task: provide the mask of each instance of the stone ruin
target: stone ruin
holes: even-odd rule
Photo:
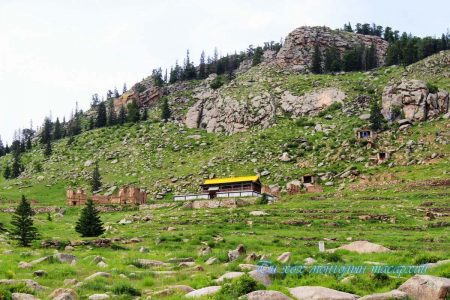
[[[68,189],[66,192],[67,200],[67,205],[70,206],[80,206],[85,204],[87,200],[87,195],[83,189],[79,188],[76,190],[72,189]]]
[[[119,189],[119,193],[116,195],[99,195],[97,194],[92,196],[93,202],[97,204],[108,205],[132,205],[130,204],[138,205],[145,204],[147,200],[147,196],[146,192],[137,187],[131,186],[124,186]],[[67,189],[67,206],[80,206],[85,204],[87,199],[87,195],[83,189],[77,189],[76,191],[72,189]]]
[[[297,194],[303,192],[310,193],[323,192],[323,188],[322,186],[318,184],[317,176],[308,174],[302,176],[301,180],[294,180],[288,183],[287,184],[287,191],[289,195],[292,195]]]
[[[372,130],[368,128],[358,128],[354,130],[355,132],[355,136],[357,140],[362,140],[373,141],[376,137],[376,133]]]

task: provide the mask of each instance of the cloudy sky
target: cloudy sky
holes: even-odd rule
[[[271,40],[278,41],[296,27],[304,25],[325,25],[336,28],[349,21],[353,24],[360,22],[376,23],[420,36],[442,34],[450,25],[448,21],[449,1],[426,1],[426,6],[433,11],[424,11],[424,1],[410,1],[296,0],[235,0],[211,1],[193,0],[173,1],[129,0],[125,1],[107,0],[0,0],[0,135],[4,141],[11,141],[15,129],[28,127],[32,119],[35,126],[41,123],[45,116],[69,116],[77,101],[82,109],[88,108],[92,93],[105,94],[107,90],[116,87],[121,90],[124,83],[129,86],[150,74],[152,69],[157,67],[170,68],[178,58],[181,63],[188,48],[196,64],[202,50],[211,55],[216,46],[222,54],[244,49],[250,44],[256,45]]]

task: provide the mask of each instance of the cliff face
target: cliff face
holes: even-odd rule
[[[274,64],[280,67],[292,69],[297,71],[306,72],[311,64],[313,54],[315,45],[318,44],[322,55],[327,47],[336,46],[342,55],[344,51],[353,48],[354,46],[362,44],[369,48],[373,44],[376,46],[377,64],[383,66],[388,46],[388,42],[376,36],[371,36],[352,33],[337,30],[333,30],[327,27],[308,27],[304,26],[296,29],[289,34],[286,38],[283,46],[277,54]]]

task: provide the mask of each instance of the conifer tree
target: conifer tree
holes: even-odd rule
[[[167,98],[164,98],[162,105],[161,112],[161,119],[167,122],[168,120],[171,116],[171,110],[170,110]]]
[[[20,203],[16,209],[12,218],[11,224],[14,228],[12,229],[11,234],[12,238],[17,241],[20,246],[26,247],[30,246],[31,242],[39,238],[38,230],[33,226],[33,217],[34,213],[29,202],[26,199],[24,195],[22,195],[22,199]]]
[[[86,206],[82,209],[80,217],[76,224],[75,230],[83,237],[95,237],[100,235],[104,233],[105,229],[103,228],[103,224],[99,215],[99,213],[96,209],[92,200],[90,199],[86,202]]]
[[[377,131],[381,129],[384,121],[383,116],[381,112],[381,108],[378,100],[373,100],[371,104],[370,111],[370,116],[369,120],[371,124],[371,129],[375,131]]]
[[[102,186],[101,177],[99,169],[98,162],[96,162],[93,172],[91,180],[91,191],[93,192],[98,191],[101,187]]]
[[[199,69],[198,76],[199,79],[203,79],[206,78],[206,71],[205,58],[205,54],[203,50],[200,57]]]
[[[22,173],[23,169],[23,167],[21,161],[20,152],[18,151],[14,151],[13,154],[13,161],[11,171],[10,178],[17,178]]]
[[[51,156],[52,152],[52,145],[50,140],[48,140],[45,146],[44,151],[44,155],[47,157]]]
[[[252,66],[255,66],[261,63],[262,62],[263,50],[262,48],[258,46],[255,50],[253,54]]]
[[[148,110],[146,109],[144,109],[142,114],[141,119],[142,121],[146,121],[148,118]]]
[[[337,72],[341,71],[342,67],[342,63],[339,51],[336,46],[328,47],[325,51],[324,68],[325,72]]]
[[[115,110],[113,101],[109,100],[108,111],[108,116],[107,120],[108,126],[113,126],[117,124],[117,117],[116,112]]]
[[[107,117],[106,106],[104,101],[103,101],[98,104],[97,109],[96,127],[99,128],[105,127],[107,123]]]
[[[53,139],[56,140],[61,139],[62,137],[62,133],[61,124],[59,120],[59,118],[57,118],[54,125]]]
[[[118,124],[122,125],[123,124],[126,122],[127,117],[127,113],[125,107],[122,105],[119,112],[118,120]]]
[[[5,152],[5,148],[3,144],[3,142],[0,136],[0,157],[4,156],[6,154]]]
[[[3,173],[3,177],[6,179],[10,179],[11,177],[11,169],[9,165],[6,165],[4,170]]]
[[[132,101],[132,102],[128,104],[127,108],[128,114],[128,121],[131,122],[135,123],[139,121],[140,119],[140,115],[139,108],[135,100]]]
[[[126,93],[127,91],[127,87],[125,82],[123,88],[123,93]]]
[[[52,139],[51,132],[52,134],[52,123],[50,119],[51,118],[45,118],[42,132],[40,142],[41,140],[41,144],[43,145],[47,144],[48,141]]]
[[[319,46],[317,43],[314,47],[314,49],[312,59],[311,72],[317,74],[321,74],[322,72],[322,60]]]

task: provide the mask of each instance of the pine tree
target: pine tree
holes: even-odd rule
[[[369,120],[371,124],[371,129],[375,131],[377,131],[381,129],[384,121],[383,116],[381,112],[381,108],[379,102],[380,101],[375,100],[371,102],[370,112],[370,116]]]
[[[141,118],[142,121],[146,121],[148,118],[148,110],[144,108]]]
[[[131,122],[135,123],[139,121],[140,119],[140,115],[139,108],[135,100],[132,101],[132,102],[128,104],[127,108],[128,114],[128,121]]]
[[[171,110],[170,110],[167,98],[164,98],[162,105],[161,112],[161,119],[167,122],[171,115]]]
[[[13,154],[13,161],[10,176],[10,178],[17,178],[22,173],[23,169],[23,167],[21,161],[20,154],[18,151],[14,151]]]
[[[122,105],[119,112],[118,120],[118,124],[122,125],[123,124],[126,122],[127,117],[127,113],[125,107]]]
[[[4,144],[3,146],[3,142],[0,136],[0,157],[4,156],[6,154]]]
[[[76,224],[75,230],[83,237],[95,237],[100,235],[104,233],[105,229],[103,228],[103,224],[99,215],[99,213],[96,209],[92,200],[90,199],[86,202],[86,206],[82,209],[80,217]]]
[[[198,77],[199,79],[203,79],[206,78],[207,75],[206,74],[205,55],[204,51],[202,51],[200,58],[199,68]]]
[[[159,69],[154,69],[152,70],[152,74],[153,84],[158,87],[162,87],[164,83],[164,81],[162,75],[162,71],[160,67]]]
[[[62,135],[61,124],[59,120],[59,118],[57,118],[54,125],[54,129],[53,136],[54,140],[57,140],[62,138]]]
[[[108,110],[108,116],[107,120],[108,126],[113,126],[117,124],[117,117],[116,112],[114,106],[114,104],[112,100],[107,100],[109,101]]]
[[[3,173],[3,177],[6,179],[10,179],[11,177],[11,169],[9,165],[6,165],[4,170]]]
[[[50,140],[48,141],[47,142],[44,149],[44,156],[49,157],[51,156],[52,152],[52,145]]]
[[[127,91],[127,87],[125,82],[123,88],[123,93],[126,93]]]
[[[261,63],[262,62],[263,50],[262,48],[258,46],[255,50],[253,54],[252,65],[253,66],[255,66]]]
[[[317,43],[314,47],[314,49],[312,59],[311,72],[317,74],[321,74],[322,72],[322,60],[319,46]]]
[[[342,63],[339,50],[338,50],[336,46],[331,46],[333,47],[330,47],[325,50],[324,69],[325,72],[337,72],[341,71],[342,67]]]
[[[118,91],[117,88],[114,88],[114,96],[115,98],[119,98],[120,96]]]
[[[98,104],[97,110],[96,127],[99,128],[105,127],[107,124],[107,117],[106,106],[104,101],[103,101]]]
[[[16,209],[12,218],[12,222],[11,223],[14,228],[11,232],[12,238],[17,241],[20,246],[26,247],[30,246],[31,242],[39,238],[38,230],[33,226],[33,217],[34,213],[29,202],[26,199],[24,195],[22,195],[22,199],[20,203]]]
[[[51,132],[52,134],[52,123],[50,119],[49,118],[45,118],[42,132],[40,142],[41,140],[41,144],[43,145],[47,144],[48,141],[52,139]]]
[[[353,32],[353,30],[350,22],[347,23],[349,24],[344,24],[344,31],[349,32]]]
[[[96,162],[93,172],[91,180],[91,191],[93,192],[98,191],[101,187],[102,186],[101,177],[99,170],[98,162]]]

